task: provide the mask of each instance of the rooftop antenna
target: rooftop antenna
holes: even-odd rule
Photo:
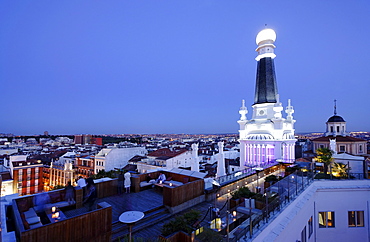
[[[334,99],[334,115],[337,115],[336,106],[336,101],[338,100]]]

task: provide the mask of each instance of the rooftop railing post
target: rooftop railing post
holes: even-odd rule
[[[265,202],[266,208],[265,206],[266,210],[266,224],[268,221],[268,193],[266,189],[265,194]]]
[[[227,238],[227,242],[229,242],[229,217],[230,213],[228,209],[226,212],[226,217],[227,215],[226,219],[227,227],[226,228]]]
[[[295,174],[295,178],[296,188],[296,197],[298,194],[298,177],[297,179],[298,175],[298,173],[296,170]]]
[[[304,188],[304,179],[303,172],[301,172],[302,182],[302,191]]]
[[[250,229],[250,238],[252,238],[253,229],[252,218],[252,205],[251,198],[249,198],[249,214],[250,218],[249,216],[250,222],[250,227],[249,225]]]
[[[287,180],[288,182],[288,202],[290,202],[290,178],[289,175]]]
[[[278,186],[278,191],[279,199],[278,204],[279,202],[278,206],[279,212],[281,208],[281,198],[280,185],[280,181],[277,182]]]

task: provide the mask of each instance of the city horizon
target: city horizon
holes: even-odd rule
[[[87,133],[83,133],[65,134],[67,133],[56,134],[50,133],[46,135],[41,133],[39,134],[22,134],[4,133],[0,133],[0,137],[7,137],[7,135],[12,135],[12,137],[16,137],[37,136],[71,136],[82,135],[103,136],[126,135],[240,135],[237,133],[121,133],[103,134]],[[295,132],[295,135],[314,134],[323,134],[326,132],[324,131],[314,131],[312,132]],[[348,133],[370,133],[370,131],[348,131]]]

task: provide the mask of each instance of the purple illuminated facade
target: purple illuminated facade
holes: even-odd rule
[[[239,132],[240,152],[240,170],[245,169],[247,167],[259,167],[271,162],[277,161],[294,162],[295,156],[294,146],[296,140],[294,136],[294,125],[295,121],[293,118],[294,109],[289,100],[285,109],[286,117],[281,116],[284,109],[279,99],[275,74],[274,59],[277,56],[274,54],[276,35],[273,29],[264,29],[258,34],[256,39],[258,56],[256,57],[257,63],[257,69],[254,104],[252,106],[253,109],[252,118],[248,121],[247,116],[248,111],[243,100],[242,106],[239,112],[241,116],[238,122],[240,126]]]

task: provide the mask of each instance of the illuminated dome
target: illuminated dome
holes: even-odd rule
[[[272,29],[265,29],[261,31],[260,31],[257,36],[256,39],[256,43],[258,46],[260,42],[267,40],[272,40],[272,42],[275,42],[276,38],[276,34],[274,30]]]

